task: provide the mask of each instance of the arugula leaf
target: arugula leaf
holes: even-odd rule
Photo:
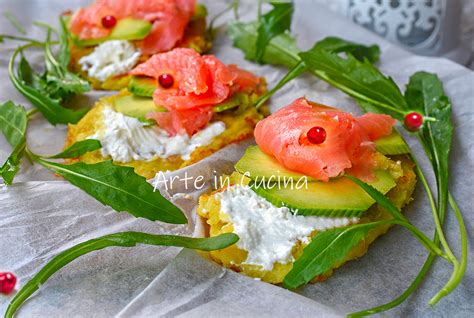
[[[0,174],[6,185],[11,185],[14,178],[20,167],[21,160],[26,144],[26,137],[27,117],[26,112],[23,106],[15,105],[12,101],[8,101],[0,105],[0,129],[5,136],[7,140],[13,148],[12,152],[5,162],[0,168]]]
[[[69,44],[70,36],[71,36],[67,26],[67,22],[64,16],[59,18],[60,26],[60,46],[57,60],[61,66],[67,69],[69,65],[71,56],[70,55],[70,49]]]
[[[300,50],[297,48],[295,39],[287,33],[283,33],[271,39],[263,53],[262,62],[275,65],[283,65],[290,68],[297,64],[301,58],[297,57]],[[232,21],[229,25],[228,33],[233,42],[234,47],[241,49],[244,53],[247,60],[256,61],[256,49],[258,22],[245,23],[237,21]]]
[[[448,191],[449,163],[449,155],[451,147],[453,131],[453,127],[451,118],[452,108],[450,100],[444,93],[442,83],[436,75],[425,72],[418,72],[411,76],[405,94],[405,98],[411,109],[419,112],[424,115],[435,119],[435,121],[426,121],[419,132],[423,143],[429,148],[429,156],[436,174],[439,194],[439,202],[438,207],[441,213],[446,210]]]
[[[318,42],[314,45],[313,49],[322,49],[330,52],[337,53],[349,53],[353,56],[360,61],[364,61],[366,59],[373,64],[379,61],[380,53],[380,49],[378,45],[365,46],[358,43],[353,42],[349,41],[336,37],[327,37],[322,40]]]
[[[452,114],[452,107],[449,98],[445,95],[442,83],[437,75],[425,72],[418,72],[411,76],[405,93],[405,97],[411,109],[416,110],[425,116],[434,119],[425,122],[418,132],[419,137],[431,162],[436,178],[438,197],[438,211],[434,215],[437,233],[441,244],[450,258],[453,264],[453,271],[449,280],[446,284],[430,301],[431,305],[437,303],[440,299],[448,294],[458,286],[462,279],[465,273],[465,265],[467,258],[467,250],[465,242],[467,234],[462,216],[454,200],[449,197],[449,155],[451,147],[453,131]],[[461,262],[460,263],[452,252],[444,235],[442,227],[447,210],[448,199],[449,199],[458,220],[462,244]]]
[[[279,65],[285,66],[291,68],[301,61],[298,54],[302,51],[297,47],[295,38],[287,32],[285,32],[274,37],[268,42],[261,61],[266,64]],[[321,49],[335,53],[346,53],[354,55],[358,60],[362,61],[365,59],[373,63],[377,62],[381,51],[377,45],[366,46],[335,37],[327,37],[316,43],[315,45],[317,49]],[[257,61],[256,54],[257,30],[259,26],[259,22],[248,22],[232,21],[229,25],[228,35],[233,40],[233,45],[243,51],[247,60],[253,61]]]
[[[47,264],[29,281],[22,288],[11,301],[5,313],[5,317],[9,318],[13,317],[18,308],[43,284],[55,273],[68,264],[83,255],[109,247],[117,246],[122,247],[133,247],[138,244],[142,244],[160,246],[171,246],[208,251],[217,250],[225,248],[236,243],[239,239],[237,235],[230,233],[208,238],[197,238],[168,235],[157,235],[139,232],[120,232],[107,235],[78,244],[62,252],[56,256]]]
[[[88,152],[96,150],[101,148],[101,144],[99,140],[91,139],[87,139],[85,140],[79,141],[75,143],[63,151],[55,155],[47,157],[47,158],[51,159],[66,158],[76,158]]]
[[[377,226],[387,224],[397,224],[403,226],[409,230],[432,254],[448,259],[448,258],[439,248],[436,243],[432,241],[406,219],[395,205],[380,192],[368,184],[350,175],[345,176],[350,179],[361,187],[382,207],[392,214],[395,219],[353,225],[348,227],[329,230],[317,234],[308,246],[304,248],[302,256],[295,262],[292,269],[286,276],[283,283],[284,287],[289,288],[296,288],[311,281],[313,278],[324,273],[343,261],[354,246],[366,236],[369,230]]]
[[[263,58],[266,48],[271,39],[278,35],[290,30],[292,15],[294,11],[294,7],[292,2],[269,2],[273,7],[273,9],[260,17],[259,20],[259,25],[257,30],[257,34],[255,58],[257,62],[261,62]]]
[[[59,123],[65,124],[70,123],[77,123],[84,115],[89,110],[87,109],[73,110],[62,107],[59,100],[50,97],[45,87],[45,82],[41,80],[40,76],[35,73],[25,58],[22,56],[20,60],[20,67],[16,76],[14,72],[14,62],[18,54],[22,52],[24,48],[31,46],[32,45],[26,45],[15,50],[9,62],[9,77],[15,87],[21,93],[36,107],[37,107],[44,116],[51,124],[55,125]]]
[[[336,266],[345,260],[348,254],[367,234],[369,230],[377,226],[394,224],[403,226],[410,231],[427,250],[434,255],[442,257],[446,259],[448,258],[440,249],[436,244],[427,237],[417,228],[405,220],[393,219],[368,223],[355,224],[344,228],[338,228],[325,231],[317,234],[312,240],[309,245],[304,248],[303,253],[300,258],[296,260],[291,271],[285,276],[283,284],[285,288],[293,289],[307,283],[317,276],[323,274]],[[378,196],[373,196],[374,199]],[[384,204],[378,201],[379,204]]]
[[[158,220],[169,223],[176,224],[182,224],[187,223],[187,219],[180,209],[167,200],[158,192],[154,192],[153,186],[147,182],[145,178],[134,173],[134,168],[114,165],[111,160],[106,161],[94,164],[86,164],[82,162],[68,165],[46,161],[33,154],[29,153],[38,163],[60,175],[73,184],[86,192],[102,203],[111,207],[117,211],[126,211],[137,217],[142,217],[154,221]]]
[[[404,98],[395,82],[389,77],[384,76],[379,70],[366,60],[362,62],[358,60],[348,53],[345,59],[335,53],[318,48],[316,44],[313,48],[308,51],[299,54],[302,60],[311,72],[354,98],[368,102],[373,105],[384,109],[384,112],[398,119],[403,119],[405,113],[408,107]]]
[[[332,268],[337,264],[343,262],[350,250],[360,242],[367,234],[370,229],[382,223],[379,222],[361,224],[349,227],[332,229],[318,233],[312,240],[310,244],[304,248],[303,253],[295,262],[291,271],[285,277],[283,283],[283,287],[290,289],[294,289],[312,280],[313,278],[326,272]]]
[[[48,29],[48,34],[45,46],[44,45],[45,55],[45,62],[46,68],[45,79],[47,84],[46,88],[50,97],[59,99],[62,101],[69,98],[75,94],[87,92],[91,89],[89,82],[85,81],[75,74],[71,73],[67,68],[69,64],[66,64],[68,57],[66,51],[68,51],[67,37],[61,36],[61,46],[60,50],[62,59],[61,63],[57,61],[51,50],[50,41],[51,29]]]

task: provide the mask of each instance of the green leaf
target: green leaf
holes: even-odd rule
[[[408,107],[404,98],[395,82],[391,78],[384,75],[374,66],[367,59],[362,62],[358,60],[349,53],[344,59],[336,53],[321,49],[316,46],[308,51],[299,54],[309,71],[358,100],[361,100],[369,103],[373,106],[383,110],[384,113],[388,114],[397,119],[403,119]]]
[[[67,26],[67,22],[65,17],[61,17],[59,18],[60,26],[60,47],[57,60],[62,67],[67,69],[69,65],[71,56],[70,55],[70,51],[69,44],[70,34]]]
[[[403,226],[411,232],[414,236],[430,253],[447,259],[447,257],[434,242],[427,237],[417,228],[405,220],[394,219],[367,223],[356,224],[343,228],[338,228],[325,231],[319,233],[314,237],[309,245],[304,248],[303,253],[300,258],[296,260],[291,271],[285,276],[283,284],[285,288],[293,289],[307,283],[317,276],[323,274],[336,266],[345,260],[350,252],[361,240],[365,238],[369,230],[375,227],[383,225],[395,224]]]
[[[313,49],[322,49],[330,52],[337,53],[349,53],[353,56],[360,61],[369,60],[372,64],[376,63],[379,59],[380,55],[380,49],[378,45],[365,46],[358,43],[352,42],[336,37],[327,37],[322,40],[318,42],[314,45]]]
[[[27,282],[11,301],[5,313],[5,317],[9,318],[13,316],[20,306],[43,284],[55,273],[76,259],[83,255],[109,247],[117,246],[122,247],[133,247],[138,244],[142,244],[160,246],[171,246],[208,251],[217,250],[225,248],[236,243],[239,239],[237,235],[230,233],[223,234],[215,237],[205,238],[197,238],[168,235],[159,235],[137,232],[119,232],[83,242],[68,249],[62,252],[56,256],[39,271],[32,279]]]
[[[3,133],[11,146],[14,147],[24,139],[26,131],[27,123],[26,112],[23,106],[19,105],[15,105],[12,101],[8,101],[0,105],[0,129]]]
[[[174,224],[183,224],[188,222],[181,210],[165,199],[159,192],[155,192],[153,186],[147,182],[145,178],[134,173],[134,168],[114,165],[111,160],[106,161],[94,164],[86,164],[82,162],[68,165],[46,161],[36,156],[35,159],[38,163],[60,175],[73,184],[86,192],[102,203],[111,207],[119,212],[125,211],[137,217],[142,217],[153,221],[157,220]]]
[[[75,143],[69,147],[65,150],[53,156],[52,156],[47,157],[51,159],[66,158],[76,158],[88,152],[90,152],[101,148],[101,144],[99,140],[91,139],[87,139],[85,140],[79,141]]]
[[[297,48],[295,39],[287,33],[283,33],[271,39],[266,48],[263,55],[262,62],[274,65],[283,65],[290,68],[296,65],[300,59],[298,55],[300,50]],[[256,61],[256,47],[258,22],[245,23],[237,21],[233,21],[229,25],[228,33],[233,42],[234,47],[238,48],[243,51],[247,60]]]
[[[263,58],[266,48],[271,39],[289,30],[291,25],[292,16],[294,9],[293,3],[289,2],[270,2],[273,7],[273,9],[260,17],[257,31],[256,50],[255,55],[256,61],[261,62]]]
[[[39,76],[33,71],[25,58],[21,57],[19,66],[21,66],[18,72],[18,78],[14,72],[14,62],[18,54],[22,52],[25,46],[18,48],[13,54],[9,63],[9,77],[16,89],[28,99],[44,116],[50,123],[54,125],[58,124],[77,123],[84,115],[89,110],[85,108],[78,111],[65,108],[61,105],[59,100],[51,98],[44,88],[40,89],[41,85],[46,85],[39,80]],[[20,76],[25,76],[24,78]]]
[[[0,168],[0,174],[6,184],[8,185],[12,184],[14,177],[20,168],[21,160],[26,144],[26,137],[27,117],[26,112],[23,106],[17,105],[10,101],[0,105],[0,129],[5,136],[7,140],[13,148],[12,152],[5,162]]]
[[[453,127],[451,116],[452,110],[451,102],[444,92],[443,86],[437,75],[425,72],[418,72],[411,76],[406,90],[405,97],[410,109],[417,111],[424,115],[435,119],[435,121],[426,121],[421,128],[420,133],[423,143],[429,148],[429,156],[434,168],[438,186],[440,203],[437,208],[444,210],[446,209],[448,190],[449,166],[449,155],[452,143]]]
[[[355,225],[350,227],[333,229],[321,232],[314,237],[309,245],[304,248],[303,253],[295,262],[291,271],[284,277],[283,285],[285,288],[294,289],[309,282],[315,277],[324,273],[331,269],[337,264],[343,262],[349,252],[355,246],[365,237],[370,229],[381,224],[378,222]]]
[[[60,52],[61,54],[62,62],[60,63],[52,53],[50,43],[51,29],[48,29],[48,34],[46,43],[44,47],[45,53],[45,60],[46,70],[45,77],[47,85],[47,90],[50,97],[59,99],[62,101],[67,99],[76,94],[83,93],[89,91],[91,88],[89,83],[78,76],[72,73],[67,68],[69,64],[65,64],[67,58],[68,50],[67,37],[61,36],[61,42]]]

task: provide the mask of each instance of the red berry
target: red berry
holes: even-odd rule
[[[404,119],[404,123],[407,129],[411,131],[415,131],[419,129],[423,123],[423,116],[420,114],[416,112],[412,112],[408,114],[407,114]]]
[[[314,144],[319,144],[323,143],[326,139],[326,132],[324,128],[322,127],[316,126],[307,131],[307,135],[308,141]]]
[[[7,294],[11,293],[15,287],[17,279],[16,278],[14,274],[9,272],[0,272],[0,293]]]
[[[164,88],[168,88],[174,85],[174,79],[172,75],[167,73],[163,73],[165,74],[161,74],[158,79],[160,85]]]
[[[108,29],[112,28],[116,25],[117,21],[118,20],[114,17],[116,16],[109,15],[107,15],[103,17],[101,21],[104,28],[108,28]]]

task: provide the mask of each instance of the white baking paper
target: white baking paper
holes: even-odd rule
[[[52,277],[19,311],[19,317],[132,317],[165,316],[199,317],[203,316],[288,317],[338,316],[384,303],[400,295],[415,276],[428,253],[403,228],[393,228],[388,234],[378,239],[371,247],[367,255],[342,267],[328,281],[308,286],[293,292],[255,280],[222,268],[192,251],[158,247],[112,248],[92,253],[74,262]],[[195,221],[186,226],[177,226],[137,219],[124,213],[116,213],[73,186],[41,168],[25,161],[13,187],[0,189],[0,269],[16,272],[21,286],[57,253],[82,241],[110,233],[128,230],[187,235],[193,235]],[[311,1],[297,1],[293,28],[301,48],[308,48],[318,39],[331,35],[365,43],[378,43],[383,51],[379,67],[403,88],[411,73],[420,70],[435,72],[439,75],[454,106],[455,137],[451,157],[451,188],[464,214],[470,243],[472,239],[474,218],[472,212],[474,189],[472,179],[474,148],[474,76],[471,71],[448,60],[415,56],[387,42],[364,29],[349,22]],[[461,286],[432,309],[426,303],[449,278],[451,267],[444,260],[437,260],[421,289],[398,308],[383,314],[387,316],[434,317],[468,317],[473,313],[474,273],[471,250],[465,279]],[[290,83],[273,97],[270,108],[274,111],[301,96],[357,113],[358,109],[350,98],[307,74]],[[34,19],[55,23],[58,13],[90,1],[66,1],[1,0],[0,11],[11,11],[26,25]],[[283,68],[257,65],[244,60],[242,52],[232,47],[230,41],[225,35],[225,22],[233,17],[230,13],[216,24],[222,26],[212,52],[226,63],[233,63],[267,78],[270,88],[287,72]],[[214,175],[231,172],[233,163],[241,156],[247,144],[233,146],[188,168],[170,174],[176,176],[204,174],[211,185]],[[61,150],[67,129],[60,125],[53,127],[37,116],[31,124],[28,136],[29,147],[40,153],[51,154]],[[410,220],[428,234],[433,233],[432,215],[420,185],[415,194],[415,201],[404,210]],[[9,42],[0,46],[0,100],[11,99],[30,107],[8,80],[7,63],[15,45]],[[182,184],[166,192],[191,218],[199,194],[207,189],[185,189]],[[445,226],[448,239],[452,244],[455,253],[459,255],[459,237],[454,216],[449,212]],[[254,2],[241,0],[241,19],[253,20],[256,14]],[[408,138],[426,173],[431,171],[416,140]],[[205,1],[211,17],[227,5],[222,1]],[[0,136],[0,160],[5,159],[10,149],[4,138]],[[79,103],[90,104],[104,93],[94,91]],[[5,20],[0,21],[1,34],[15,31]],[[0,313],[5,311],[10,298],[0,295]],[[27,28],[30,36],[43,34],[36,28]],[[40,67],[41,59],[33,53],[32,58]],[[429,180],[433,186],[433,177],[428,173]]]

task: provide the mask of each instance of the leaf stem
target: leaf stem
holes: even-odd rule
[[[467,266],[468,247],[467,238],[467,233],[463,218],[460,210],[458,206],[450,192],[448,195],[448,199],[451,206],[452,207],[459,225],[459,229],[461,237],[461,261],[454,264],[453,272],[449,280],[441,290],[430,300],[429,305],[435,305],[439,300],[447,295],[451,292],[458,286],[462,279],[465,273]]]
[[[451,260],[453,264],[457,263],[457,259],[452,252],[446,239],[443,230],[440,219],[440,212],[445,210],[439,205],[442,205],[438,203],[438,209],[433,209],[434,198],[433,197],[431,191],[427,191],[428,199],[429,197],[433,218],[435,223],[436,231],[438,234],[440,242],[444,249],[447,255]],[[422,183],[424,184],[425,188],[429,188],[427,181],[419,165],[419,164],[414,155],[412,155],[412,159],[414,160],[419,177]],[[423,140],[419,137],[420,143],[424,144]],[[442,194],[438,192],[438,196],[442,196]]]
[[[38,110],[37,108],[31,108],[31,109],[27,111],[27,118],[29,119],[35,114],[39,111]]]
[[[138,244],[142,244],[160,246],[175,246],[208,251],[221,249],[234,244],[239,240],[238,236],[232,233],[227,233],[217,236],[209,238],[200,238],[184,237],[172,235],[159,235],[137,232],[119,232],[92,239],[74,246],[62,252],[56,256],[37,273],[16,295],[10,303],[5,313],[5,318],[11,318],[20,306],[44,283],[56,272],[79,257],[83,255],[109,247],[115,246],[124,247],[133,247]]]
[[[350,88],[340,84],[338,82],[334,81],[323,72],[318,70],[312,69],[308,69],[312,74],[320,78],[337,88],[356,99],[359,99],[367,102],[371,104],[376,105],[384,109],[390,110],[391,112],[400,114],[401,118],[405,117],[406,112],[390,106],[384,103],[377,101],[379,100],[372,99],[351,89]]]
[[[0,34],[0,39],[3,39],[1,38],[7,39],[19,41],[29,42],[36,45],[41,46],[45,44],[45,42],[38,41],[35,39],[30,38],[26,37],[9,35],[5,34]],[[58,42],[53,43],[56,44],[58,44]]]
[[[255,106],[257,109],[261,107],[272,95],[287,83],[293,79],[298,76],[306,70],[306,67],[302,61],[300,61],[276,84],[273,88],[258,99],[256,104]]]

